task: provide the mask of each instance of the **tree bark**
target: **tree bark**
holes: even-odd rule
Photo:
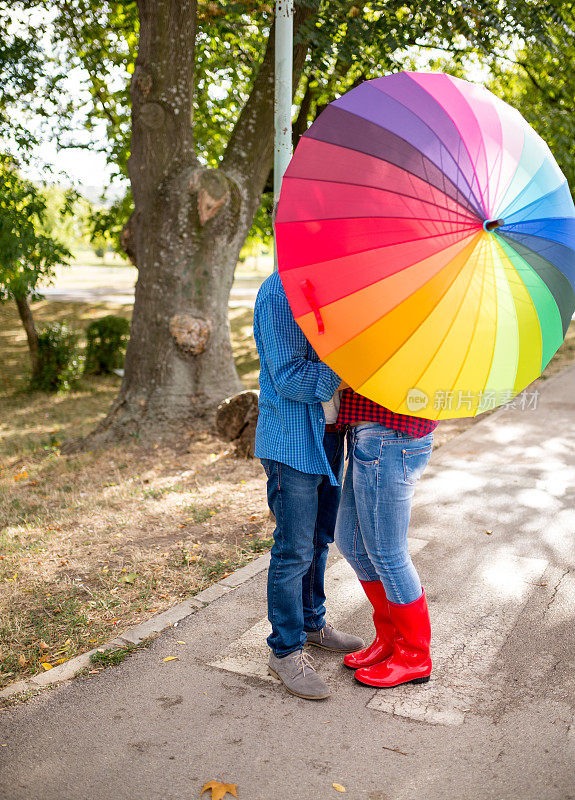
[[[131,155],[128,164],[135,209],[124,231],[122,243],[138,269],[132,324],[122,387],[106,419],[95,432],[98,437],[117,438],[146,428],[183,422],[192,415],[211,413],[220,401],[241,389],[233,358],[228,317],[228,302],[238,256],[253,221],[273,158],[274,31],[272,27],[263,59],[249,99],[241,112],[219,169],[204,168],[196,158],[193,139],[193,109],[194,43],[196,32],[196,0],[138,0],[140,23],[139,50],[131,83],[132,121]],[[307,45],[296,47],[294,71],[302,71]],[[309,12],[304,11],[296,19],[301,22]]]
[[[38,334],[35,325],[32,312],[26,296],[15,297],[16,305],[24,328],[26,333],[32,365],[32,378],[34,378],[39,374],[40,368],[40,362],[38,340]]]

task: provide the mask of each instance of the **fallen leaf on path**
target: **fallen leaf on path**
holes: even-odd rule
[[[487,530],[484,532],[488,535],[492,535],[493,531],[491,530]]]
[[[181,641],[179,640],[175,642],[178,644],[186,644],[186,642],[185,641]]]
[[[342,785],[337,783],[332,783],[332,787],[337,791],[343,793],[347,792],[346,791],[346,788]]]
[[[164,662],[167,662],[175,660],[179,660],[179,658],[180,657],[170,656],[163,659]]]
[[[47,671],[53,668],[53,665],[47,662],[42,662],[41,665],[44,670]]]
[[[211,793],[212,800],[221,800],[228,793],[238,798],[237,791],[237,785],[227,783],[223,783],[213,780],[206,783],[202,789],[200,796],[207,790],[211,789]]]

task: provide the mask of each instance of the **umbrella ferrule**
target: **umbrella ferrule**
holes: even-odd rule
[[[488,219],[483,222],[483,227],[486,232],[491,232],[504,225],[504,219]]]

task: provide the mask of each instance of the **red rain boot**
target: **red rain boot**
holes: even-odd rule
[[[384,587],[380,581],[360,581],[367,597],[373,607],[373,619],[376,631],[376,635],[372,644],[365,648],[346,655],[343,660],[344,664],[353,669],[370,666],[380,662],[392,655],[395,631],[390,618],[388,603]]]
[[[429,616],[425,592],[415,601],[408,604],[398,604],[388,603],[390,617],[396,631],[393,652],[389,658],[373,666],[359,669],[355,672],[355,679],[370,686],[386,688],[406,683],[423,683],[428,681],[432,667],[430,656],[430,647],[431,633]]]

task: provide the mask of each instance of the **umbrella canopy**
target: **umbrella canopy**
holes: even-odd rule
[[[285,175],[275,224],[279,270],[294,316],[319,356],[357,392],[396,412],[435,419],[474,415],[508,401],[538,377],[563,340],[575,308],[575,210],[567,182],[546,144],[517,112],[485,88],[442,73],[403,72],[364,83],[331,103],[302,137]]]

